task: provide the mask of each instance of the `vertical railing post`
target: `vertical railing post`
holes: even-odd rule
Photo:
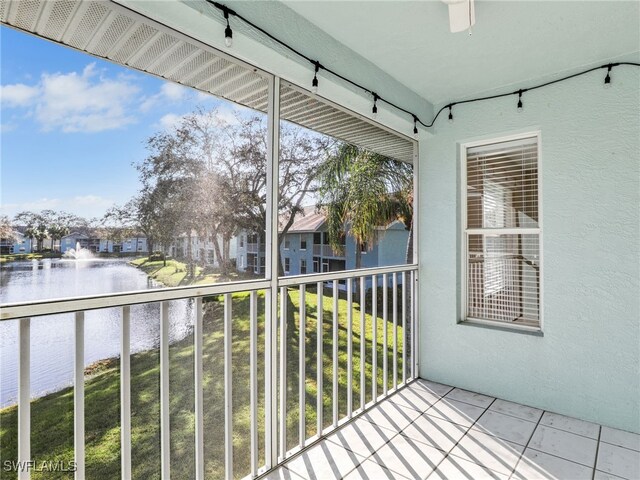
[[[299,288],[299,377],[299,446],[304,448],[306,437],[306,356],[306,287],[303,283]]]
[[[366,374],[365,367],[366,345],[366,335],[365,331],[366,325],[366,314],[365,310],[366,298],[366,279],[364,276],[360,278],[360,409],[364,410],[366,402]]]
[[[377,329],[377,276],[372,274],[372,401],[375,403],[377,399]]]
[[[169,480],[170,476],[170,426],[169,381],[169,302],[161,302],[160,341],[160,432],[161,454],[161,478],[164,480]]]
[[[223,329],[224,333],[224,400],[225,418],[224,422],[225,468],[225,478],[228,480],[233,480],[233,412],[232,389],[232,294],[228,293],[224,295],[224,325]]]
[[[258,332],[257,291],[251,291],[250,294],[250,387],[250,426],[251,474],[253,477],[257,476],[258,466],[258,404],[258,390],[257,367],[258,362],[257,347]]]
[[[131,394],[130,379],[131,375],[130,362],[130,306],[126,306],[122,308],[122,314],[120,334],[120,410],[121,446],[121,476],[122,480],[127,480],[132,478],[131,465]]]
[[[196,480],[204,480],[204,474],[205,470],[204,461],[204,417],[203,394],[204,377],[203,360],[204,353],[203,348],[203,298],[198,296],[195,301],[194,336],[194,376],[195,398],[195,470]]]
[[[386,395],[388,391],[388,275],[383,273],[383,285],[384,283],[383,292],[383,395]]]
[[[324,287],[323,282],[317,282],[317,343],[316,348],[317,360],[317,401],[316,399],[317,432],[318,436],[322,435],[323,429],[323,402],[324,394],[323,377],[324,373],[323,368],[323,315],[323,301]]]
[[[338,302],[339,298],[338,291],[338,281],[334,279],[332,284],[333,304],[333,332],[332,344],[333,350],[333,379],[332,384],[333,400],[332,398],[333,406],[333,428],[337,427],[338,423],[338,375],[338,329]]]
[[[393,388],[396,389],[398,381],[398,359],[397,355],[398,349],[398,339],[397,341],[398,333],[398,317],[397,313],[398,305],[397,298],[398,290],[397,273],[392,273],[392,283],[393,287],[392,292],[393,298],[392,303],[393,313],[392,311],[393,325]]]
[[[30,375],[30,318],[24,318],[19,320],[19,336],[18,347],[19,353],[18,374],[19,378],[18,385],[18,459],[20,467],[18,473],[19,480],[26,480],[30,479],[30,472],[27,466],[31,460],[30,443]]]
[[[131,359],[130,355],[131,335],[131,306],[122,307],[122,320],[120,323],[120,472],[122,478],[131,478]]]
[[[416,378],[416,366],[417,362],[416,355],[416,342],[416,298],[415,277],[416,279],[415,271],[411,271],[410,277],[411,279],[411,317],[410,321],[411,327],[411,377],[412,379]]]
[[[403,337],[402,346],[402,379],[403,385],[407,380],[407,356],[406,354],[407,350],[407,320],[406,316],[407,308],[407,279],[406,272],[402,271],[402,276],[402,339]]]
[[[279,333],[280,337],[280,424],[280,459],[284,460],[286,456],[287,448],[287,357],[287,304],[286,300],[287,296],[287,287],[280,287],[280,329]]]
[[[353,349],[352,345],[353,341],[353,283],[353,279],[349,278],[347,281],[347,414],[348,418],[352,418],[353,392]]]
[[[74,475],[75,480],[83,480],[85,477],[85,430],[84,393],[84,332],[85,320],[83,311],[79,311],[75,313],[75,327],[74,378],[74,457],[76,469]]]

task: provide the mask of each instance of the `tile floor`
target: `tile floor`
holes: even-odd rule
[[[485,479],[552,479],[571,480],[640,479],[640,435],[617,430],[565,416],[427,381],[418,380],[390,397],[354,421],[344,426],[313,447],[292,459],[266,477],[270,480],[333,479]]]

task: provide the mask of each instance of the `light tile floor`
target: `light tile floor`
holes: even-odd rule
[[[528,479],[593,480],[617,479],[640,480],[640,435],[600,426],[596,424],[428,381],[418,380],[390,397],[354,421],[337,430],[320,443],[294,457],[265,478],[269,480],[392,479]]]

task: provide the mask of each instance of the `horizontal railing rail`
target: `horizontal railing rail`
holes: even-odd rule
[[[401,266],[378,267],[352,270],[348,270],[311,274],[279,277],[278,282],[278,286],[288,286],[338,280],[352,279],[374,275],[379,275],[397,273],[405,271],[417,271],[418,265],[403,265]]]
[[[257,280],[104,295],[2,306],[2,320],[18,320],[17,461],[29,462],[32,452],[31,389],[31,317],[74,313],[73,396],[73,450],[77,478],[83,478],[91,463],[85,440],[86,426],[95,423],[84,418],[98,413],[85,406],[85,390],[96,387],[85,379],[85,332],[92,322],[84,318],[86,311],[119,307],[119,357],[120,417],[111,420],[120,428],[120,477],[128,480],[140,459],[132,458],[136,450],[132,424],[140,391],[132,397],[132,388],[140,388],[132,370],[131,331],[138,314],[132,305],[158,304],[159,337],[157,346],[159,366],[159,473],[167,480],[176,466],[172,461],[172,395],[183,394],[185,387],[193,393],[192,404],[179,406],[193,414],[194,476],[201,479],[211,466],[211,452],[205,457],[205,438],[214,429],[215,442],[225,447],[216,453],[217,472],[230,480],[241,473],[254,479],[278,465],[417,377],[417,326],[416,305],[417,265],[404,265]],[[179,345],[170,344],[170,311],[173,301],[193,300],[192,342],[181,340]],[[170,381],[177,373],[173,365],[170,370],[170,349],[187,345],[193,360],[192,381],[175,388]],[[260,432],[264,433],[265,448],[269,438],[277,439],[270,452],[261,452]],[[239,447],[233,439],[243,427],[248,443]],[[244,427],[238,425],[239,412],[250,412]],[[245,459],[240,472],[233,472],[239,457]],[[219,412],[214,424],[209,408]],[[22,471],[18,478],[30,478],[29,471]],[[207,296],[217,296],[214,302],[204,302]],[[215,388],[212,375],[222,380]],[[279,305],[274,317],[270,305]],[[260,390],[265,392],[262,409]],[[244,447],[239,455],[233,450]],[[279,287],[275,296],[271,287]]]
[[[67,313],[113,307],[120,307],[140,304],[226,294],[231,293],[262,290],[270,287],[271,283],[267,280],[248,280],[250,281],[230,282],[215,284],[178,287],[162,288],[130,292],[105,294],[39,301],[27,303],[9,303],[0,305],[0,321],[31,317]]]
[[[189,298],[201,297],[248,291],[255,291],[270,288],[272,282],[268,280],[247,280],[249,281],[229,282],[214,284],[164,288],[118,293],[114,293],[29,302],[21,302],[0,304],[0,321],[12,320],[27,317],[34,317],[98,309]],[[285,286],[322,281],[340,280],[368,275],[417,270],[417,265],[403,265],[405,266],[381,267],[303,275],[278,277],[278,286]]]

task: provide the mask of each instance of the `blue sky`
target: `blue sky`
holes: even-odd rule
[[[138,191],[137,173],[132,164],[146,157],[145,140],[152,134],[175,124],[181,116],[193,111],[196,107],[217,108],[222,115],[233,116],[233,104],[134,70],[129,69],[3,26],[0,30],[1,66],[0,88],[1,162],[1,199],[0,213],[12,216],[20,210],[61,209],[87,217],[100,217],[111,204],[123,204]]]

